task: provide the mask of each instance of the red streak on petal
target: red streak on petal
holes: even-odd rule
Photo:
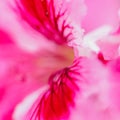
[[[98,58],[103,64],[107,64],[109,61],[104,59],[104,57],[102,53],[98,53]]]
[[[18,2],[18,7],[20,10],[21,14],[26,21],[35,29],[39,32],[43,34],[44,36],[48,38],[48,40],[51,40],[59,44],[66,44],[64,43],[68,42],[73,39],[72,33],[73,27],[63,18],[62,17],[65,15],[66,11],[61,11],[61,9],[60,9],[57,14],[56,11],[54,4],[54,0],[49,0],[51,1],[45,0],[21,0],[21,3],[24,8],[21,7]],[[62,18],[62,23],[59,27],[59,22],[60,18]],[[67,33],[65,33],[65,30],[70,31]]]
[[[32,118],[31,118],[32,120],[34,115],[34,120],[38,119],[39,120],[56,120],[67,119],[69,117],[70,113],[70,108],[75,106],[75,104],[74,99],[76,95],[76,92],[80,90],[77,83],[76,82],[80,81],[81,77],[81,73],[79,73],[81,68],[78,61],[75,61],[71,67],[64,68],[63,70],[59,71],[52,75],[51,76],[49,79],[49,83],[50,87],[42,97],[36,109],[33,114]]]
[[[44,1],[40,0],[29,0],[31,1],[25,0],[21,0],[21,2],[30,14],[39,20],[43,22],[44,21],[47,19],[47,15],[45,14],[48,10],[47,9],[47,1],[45,0]]]

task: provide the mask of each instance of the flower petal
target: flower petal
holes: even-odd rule
[[[120,7],[120,1],[118,0],[99,0],[101,1],[96,0],[92,0],[92,2],[89,0],[85,0],[85,3],[87,8],[87,12],[86,16],[83,21],[83,28],[85,28],[86,32],[90,32],[90,31],[95,29],[101,26],[106,25],[110,25],[114,27],[117,27],[119,24],[118,11]]]
[[[36,0],[32,0],[28,2],[28,0],[20,0],[20,3],[18,2],[17,1],[18,7],[24,19],[35,29],[41,33],[50,40],[51,40],[59,44],[65,44],[69,41],[70,41],[75,37],[72,34],[74,27],[73,25],[69,23],[69,21],[67,17],[69,16],[67,8],[67,6],[64,5],[65,3],[58,0],[57,1],[53,0],[40,0],[42,1]],[[74,8],[70,7],[68,8],[72,8],[72,9]],[[72,10],[69,11],[72,12]],[[70,4],[69,1],[68,3]],[[76,1],[75,3],[77,3]],[[63,7],[65,6],[65,8]],[[78,15],[79,17],[79,14]]]
[[[45,91],[42,96],[39,101],[38,99],[38,104],[35,110],[34,110],[30,119],[36,119],[53,120],[58,120],[65,119],[69,118],[71,109],[72,108],[75,106],[74,99],[72,98],[75,98],[77,92],[80,91],[79,85],[83,79],[80,72],[81,71],[80,60],[82,58],[77,58],[79,59],[75,60],[72,66],[65,68],[59,71],[52,75],[51,76],[49,79],[49,87],[47,91],[46,89],[46,93]]]

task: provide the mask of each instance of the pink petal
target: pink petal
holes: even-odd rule
[[[119,52],[120,40],[120,34],[118,33],[116,34],[109,34],[106,36],[104,36],[104,37],[97,41],[97,45],[99,46],[100,50],[103,54],[103,55],[106,60],[110,60],[118,57],[119,56]]]
[[[74,37],[72,32],[74,28],[74,25],[70,24],[69,20],[67,17],[71,15],[67,12],[71,12],[72,13],[75,6],[77,4],[80,4],[81,9],[83,9],[82,6],[83,6],[81,1],[79,2],[80,1],[75,2],[75,4],[71,4],[71,2],[66,2],[62,1],[62,2],[58,0],[59,1],[49,0],[41,1],[37,0],[29,2],[26,0],[20,0],[20,4],[18,1],[18,7],[24,19],[36,30],[44,35],[49,40],[51,40],[59,44],[64,44],[72,40]],[[76,23],[80,23],[81,16],[82,16],[82,12],[80,12],[77,16],[81,15],[79,17],[74,18],[74,14],[71,14],[72,21],[72,18],[74,22],[74,19]],[[61,5],[62,3],[62,7]],[[74,6],[71,6],[72,5]]]
[[[41,118],[46,120],[50,119],[51,120],[64,119],[62,118],[66,119],[69,118],[70,114],[71,108],[74,108],[75,105],[73,97],[74,99],[76,95],[76,94],[80,89],[78,86],[82,80],[83,79],[80,72],[82,70],[78,68],[82,66],[80,66],[80,62],[81,58],[78,58],[78,59],[74,61],[73,65],[69,67],[63,69],[50,76],[49,81],[49,86],[47,90],[43,93],[42,92],[42,96],[40,96],[40,101],[38,98],[37,102],[38,104],[34,110],[31,108],[33,112],[28,114],[31,114],[29,119],[41,119]]]
[[[118,11],[120,7],[120,1],[118,0],[99,0],[101,1],[96,0],[92,0],[92,2],[89,0],[85,0],[86,5],[87,9],[87,14],[83,21],[83,27],[86,31],[87,32],[96,28],[100,27],[102,25],[112,25],[113,27],[117,27],[119,23],[118,12]]]

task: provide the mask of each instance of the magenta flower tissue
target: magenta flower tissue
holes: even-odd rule
[[[75,0],[5,0],[1,0],[0,9],[0,109],[0,120],[120,120],[120,55],[120,1],[118,0]]]

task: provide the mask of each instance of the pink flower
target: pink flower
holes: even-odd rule
[[[93,10],[89,10],[93,4],[88,2],[90,1],[85,0],[86,6],[82,0],[71,1],[67,0],[63,1],[55,0],[18,0],[12,1],[6,0],[1,2],[0,23],[0,66],[1,64],[0,73],[0,106],[1,110],[0,119],[3,120],[60,120],[111,120],[120,120],[120,109],[119,96],[120,92],[119,87],[119,73],[120,71],[119,66],[120,62],[119,55],[119,29],[113,33],[114,30],[118,24],[117,14],[119,5],[116,5],[109,10],[115,13],[115,16],[112,14],[105,13],[98,16],[100,21],[90,22],[84,19],[92,20],[91,15],[95,18],[100,10],[96,6]],[[113,1],[107,2],[107,0],[102,3],[106,9],[107,4],[112,5]],[[102,17],[103,14],[110,16],[111,21]],[[88,7],[88,13],[87,18],[83,19],[86,9]],[[95,13],[95,17],[91,14],[91,11]],[[86,33],[83,33],[82,26]],[[3,11],[7,11],[4,16]],[[114,27],[113,22],[115,22],[115,28]],[[97,1],[95,5],[99,4]],[[114,2],[118,3],[120,2],[116,1]]]

